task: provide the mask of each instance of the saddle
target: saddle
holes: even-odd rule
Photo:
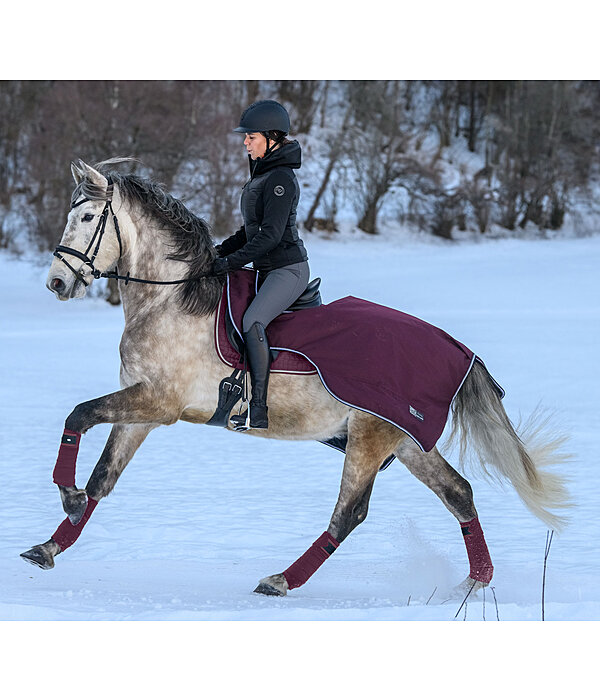
[[[236,368],[232,374],[221,381],[219,388],[219,399],[217,409],[206,425],[222,427],[227,427],[231,411],[237,402],[244,396],[245,388],[245,370]],[[316,278],[310,282],[302,293],[284,313],[288,313],[321,306],[323,301],[320,292],[321,278]],[[225,312],[222,324],[224,328],[227,340],[233,350],[243,358],[244,354],[244,344],[243,337],[234,323],[230,312]],[[346,454],[347,433],[320,442]],[[379,471],[386,469],[396,457],[392,454],[386,458],[380,467]],[[271,363],[277,362],[280,351],[271,349]],[[316,370],[306,361],[299,364],[305,364],[307,368],[306,373],[315,374]],[[288,357],[288,363],[292,362],[296,368],[299,363],[297,356]],[[218,334],[219,318],[217,318],[217,338]],[[278,371],[286,372],[286,367]],[[260,283],[257,278],[257,289]]]
[[[292,312],[310,308],[314,308],[322,305],[322,298],[320,292],[320,288],[321,278],[316,278],[309,282],[306,288],[302,293],[290,306],[284,313]],[[230,313],[225,313],[225,328],[227,339],[232,347],[238,352],[240,356],[244,356],[244,343],[242,335],[234,324]],[[272,363],[280,353],[278,351],[271,350]]]

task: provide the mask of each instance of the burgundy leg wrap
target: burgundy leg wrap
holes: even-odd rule
[[[53,474],[53,480],[57,485],[66,486],[75,486],[75,474],[76,462],[80,443],[81,433],[70,431],[65,429],[62,438],[57,460]]]
[[[71,546],[79,537],[83,528],[89,519],[98,502],[88,496],[88,501],[86,510],[81,520],[77,525],[73,525],[67,517],[52,536],[52,538],[60,547],[62,551]]]
[[[298,559],[283,573],[290,589],[296,588],[304,584],[339,546],[339,542],[332,536],[328,532],[324,532],[299,559]]]
[[[460,523],[466,546],[470,567],[470,578],[485,583],[489,583],[493,575],[493,567],[491,559],[478,518],[472,520],[464,523]]]

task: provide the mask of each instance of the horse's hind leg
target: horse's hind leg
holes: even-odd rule
[[[421,452],[412,440],[407,440],[395,450],[396,457],[405,464],[409,471],[432,490],[459,522],[464,538],[470,565],[470,573],[459,588],[466,591],[475,591],[489,584],[493,573],[493,567],[474,504],[472,488],[467,480],[448,464],[435,447],[428,453]]]
[[[21,557],[43,569],[53,568],[55,556],[73,544],[77,539],[100,499],[108,495],[115,485],[120,475],[150,431],[156,424],[123,424],[113,426],[102,454],[89,479],[85,490],[86,500],[83,516],[75,525],[67,517],[48,541],[21,554]]]
[[[395,450],[406,435],[387,422],[363,412],[353,411],[350,416],[348,428],[348,440],[339,496],[327,531],[322,534],[305,553],[284,572],[261,580],[255,592],[271,595],[285,595],[288,590],[303,585],[316,570],[333,552],[355,527],[365,520],[368,510],[368,506],[376,475],[383,460]]]

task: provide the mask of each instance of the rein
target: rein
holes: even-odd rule
[[[89,285],[81,271],[83,264],[78,271],[60,253],[65,253],[76,257],[89,267],[92,275],[95,279],[104,278],[124,280],[126,285],[131,282],[160,285],[171,285],[182,284],[192,280],[205,278],[211,276],[210,274],[203,274],[192,278],[164,281],[143,279],[131,276],[129,272],[125,275],[119,275],[117,270],[109,272],[101,272],[95,267],[94,262],[99,251],[100,245],[103,238],[109,213],[112,214],[113,222],[119,246],[119,259],[123,253],[121,234],[117,218],[112,207],[113,181],[108,175],[107,201],[101,214],[94,234],[86,250],[82,252],[68,246],[58,245],[52,254],[63,262],[71,271],[79,281],[87,287]],[[91,199],[83,198],[70,206],[72,210]],[[97,242],[90,259],[89,253],[97,238]]]

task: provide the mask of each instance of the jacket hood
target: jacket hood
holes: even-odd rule
[[[293,169],[297,169],[301,167],[301,148],[299,142],[295,140],[290,143],[284,145],[272,152],[265,158],[254,161],[248,155],[251,178],[276,167],[283,166],[289,167]]]

